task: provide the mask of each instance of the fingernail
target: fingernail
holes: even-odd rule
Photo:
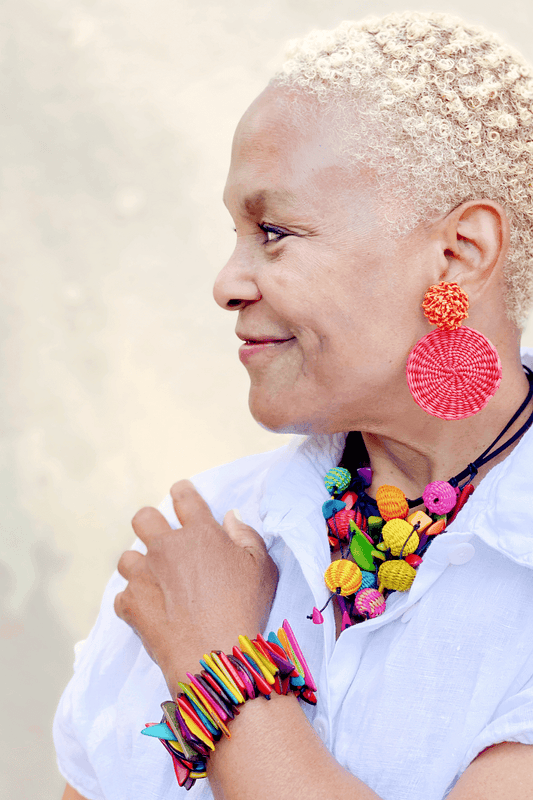
[[[242,522],[243,520],[240,512],[238,509],[234,508],[235,509],[232,509],[234,515],[237,520]]]

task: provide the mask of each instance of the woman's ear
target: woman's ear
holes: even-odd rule
[[[487,200],[471,200],[463,203],[454,209],[443,219],[442,240],[447,267],[441,280],[457,282],[467,293],[472,300],[488,285],[500,281],[509,245],[510,229],[509,222],[505,209],[497,201]]]

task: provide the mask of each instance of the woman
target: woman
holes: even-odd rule
[[[132,522],[141,544],[124,554],[104,597],[101,615],[78,659],[75,675],[63,698],[54,724],[59,764],[68,782],[64,799],[166,798],[180,795],[168,753],[138,731],[158,718],[160,702],[177,695],[205,652],[230,653],[242,634],[252,638],[289,620],[318,686],[317,706],[301,704],[293,692],[245,702],[207,763],[208,780],[197,780],[191,796],[245,800],[261,796],[409,800],[533,797],[533,739],[533,616],[531,612],[531,504],[533,433],[525,431],[533,410],[528,380],[519,355],[520,328],[532,296],[533,80],[522,59],[489,34],[442,15],[403,14],[314,34],[294,45],[287,66],[247,111],[236,130],[225,199],[238,235],[235,251],[215,283],[215,299],[225,309],[236,310],[240,357],[251,376],[250,405],[254,419],[272,430],[309,435],[276,452],[258,455],[176,484],[160,510],[142,509]],[[408,513],[421,509],[424,486],[439,480],[454,491],[455,520],[423,546],[424,527],[413,521],[394,563],[404,561],[416,577],[404,591],[392,591],[379,565],[392,559],[392,544],[370,553],[380,582],[383,607],[357,614],[323,578],[333,560],[358,561],[323,517],[321,504],[343,493],[338,486],[324,487],[323,476],[340,462],[357,476],[357,496],[335,506],[366,530],[384,509],[377,490],[390,485],[414,499]],[[444,412],[445,387],[429,414],[406,375],[406,360],[432,328],[421,308],[427,288],[457,284],[469,297],[468,327],[487,337],[486,351],[500,369],[475,412]],[[368,549],[366,531],[351,526],[349,536]],[[404,552],[416,531],[417,551],[407,563]]]

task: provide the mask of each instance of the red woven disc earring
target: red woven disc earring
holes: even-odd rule
[[[461,419],[475,414],[481,410],[495,393],[501,381],[502,369],[496,349],[487,338],[477,331],[465,326],[461,327],[461,322],[468,317],[468,296],[456,283],[441,282],[430,287],[426,293],[422,307],[429,322],[438,326],[438,330],[432,331],[418,341],[408,357],[407,366],[407,380],[410,391],[418,405],[431,415],[444,419]]]

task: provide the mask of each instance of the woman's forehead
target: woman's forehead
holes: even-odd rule
[[[323,147],[333,138],[328,109],[311,96],[302,92],[288,92],[275,87],[267,87],[253,102],[243,115],[236,129],[233,145],[234,150],[259,148],[263,152],[271,149],[278,152],[300,146],[305,142],[313,142],[320,138]]]
[[[328,128],[326,119],[303,100],[299,108],[293,100],[288,103],[281,93],[268,88],[249,108],[240,122],[234,138],[231,163],[225,195],[227,203],[230,195],[238,193],[247,211],[257,211],[261,203],[284,202],[305,190],[322,183],[335,184],[346,180],[347,166],[340,152],[340,148],[334,146],[334,137]]]

